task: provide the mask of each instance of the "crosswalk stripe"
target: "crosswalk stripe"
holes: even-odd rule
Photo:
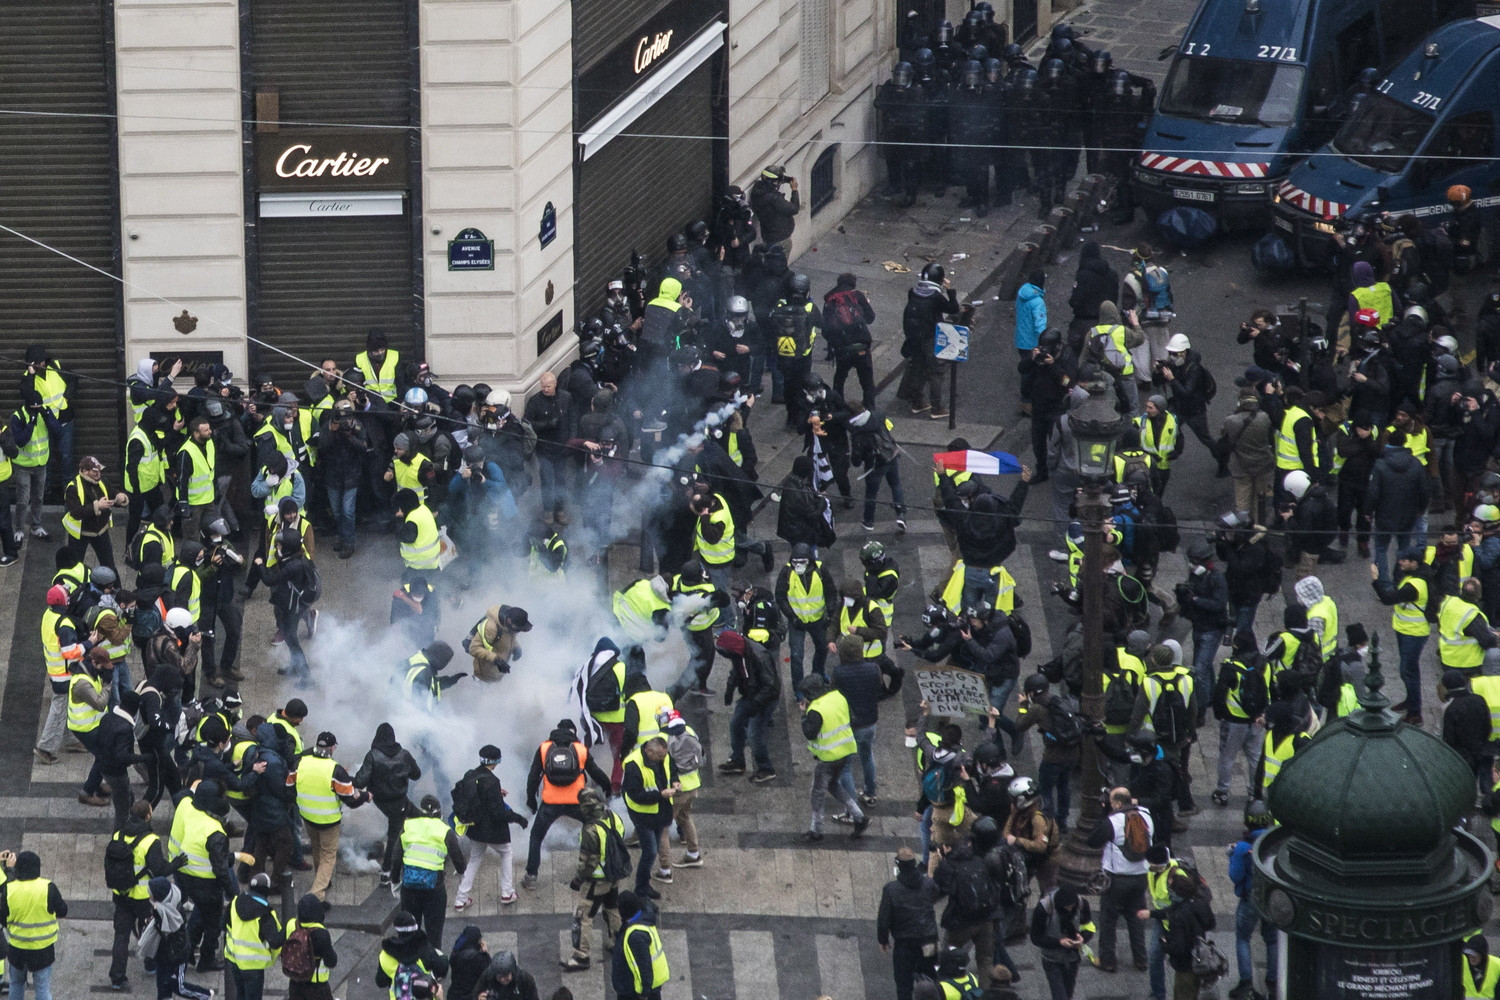
[[[940,542],[936,544],[926,544],[917,546],[918,558],[923,584],[922,592],[924,596],[935,587],[940,586],[947,578],[952,568],[952,558],[946,545]]]
[[[1027,602],[1021,613],[1031,627],[1033,646],[1029,662],[1039,664],[1047,662],[1053,655],[1050,639],[1050,630],[1047,626],[1044,602],[1048,599],[1043,596],[1038,574],[1034,548],[1020,545],[1004,564],[1016,582],[1016,592]],[[1029,671],[1023,670],[1023,675]]]
[[[858,942],[853,937],[818,934],[816,940],[818,964],[823,993],[835,997],[868,995],[868,991],[864,989],[864,977],[861,965]]]
[[[662,1000],[696,1000],[696,995],[693,990],[692,979],[688,955],[688,936],[686,930],[662,930],[660,933],[671,976],[668,982],[662,989]]]
[[[782,995],[779,988],[773,934],[762,931],[731,931],[729,935],[736,1000],[780,1000]]]
[[[611,955],[604,950],[604,932],[601,919],[595,919],[583,928],[584,933],[591,934],[590,967],[587,971],[564,974],[563,981],[576,996],[604,996],[606,975],[611,961]],[[558,961],[565,961],[572,956],[571,926],[565,925],[558,933],[559,955]]]

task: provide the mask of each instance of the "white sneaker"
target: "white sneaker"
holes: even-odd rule
[[[37,526],[32,529],[31,532],[32,537],[42,540],[48,540],[51,536],[44,528]]]
[[[1053,549],[1048,552],[1048,556],[1051,560],[1062,563],[1068,562],[1069,554],[1063,550]]]

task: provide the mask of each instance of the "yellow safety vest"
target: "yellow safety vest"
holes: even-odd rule
[[[49,679],[55,682],[65,682],[70,675],[67,664],[61,653],[61,643],[57,630],[60,623],[65,620],[72,622],[71,617],[56,611],[49,607],[42,613],[40,625],[41,637],[44,653],[44,661]]]
[[[50,458],[50,438],[47,426],[40,414],[32,414],[23,409],[18,415],[24,414],[23,421],[32,427],[27,443],[23,445],[14,461],[16,465],[27,468],[44,467]]]
[[[1482,980],[1477,986],[1474,981],[1469,961],[1465,957],[1461,960],[1464,994],[1465,1000],[1488,1000],[1495,997],[1497,984],[1500,984],[1500,956],[1487,955]]]
[[[973,973],[965,973],[957,978],[942,980],[939,984],[942,988],[943,1000],[961,1000],[972,993],[981,993],[977,978]]]
[[[848,702],[844,695],[837,691],[829,691],[810,703],[807,710],[819,712],[821,724],[818,736],[808,743],[808,748],[816,759],[827,762],[838,761],[855,753],[856,746],[852,732]]]
[[[249,922],[239,916],[238,897],[229,904],[230,915],[224,949],[225,960],[241,970],[267,969],[273,965],[280,948],[273,949],[260,937],[259,926],[260,916]],[[273,908],[268,914],[279,929],[280,921]]]
[[[57,917],[50,912],[48,905],[49,888],[53,884],[50,880],[39,877],[22,881],[11,880],[6,885],[7,910],[6,931],[11,947],[24,950],[41,950],[55,944],[58,938],[59,926]]]
[[[557,557],[558,565],[557,569],[551,569],[548,564],[542,557],[537,539],[531,542],[528,558],[528,568],[531,578],[536,580],[549,579],[562,580],[566,579],[567,544],[560,535],[554,534],[540,541],[540,547]]]
[[[334,770],[337,765],[333,759],[310,754],[299,759],[295,778],[296,802],[300,814],[305,821],[322,826],[340,823],[342,814],[342,804],[332,788]]]
[[[1263,681],[1264,666],[1253,671],[1248,669],[1250,665],[1232,658],[1224,662],[1236,666],[1237,682],[1227,690],[1225,701],[1229,713],[1235,720],[1243,722],[1250,721],[1250,717],[1243,707],[1243,683],[1252,678]]]
[[[1472,547],[1466,544],[1460,547],[1458,555],[1458,576],[1460,580],[1474,575],[1473,570],[1474,551]],[[1433,566],[1436,554],[1436,546],[1426,546],[1424,553],[1424,563],[1429,566]]]
[[[643,579],[612,595],[612,610],[619,624],[628,632],[634,631],[644,633],[653,627],[652,617],[656,611],[670,609],[670,602],[660,598],[653,589],[649,579]],[[645,638],[645,634],[633,637]]]
[[[292,476],[288,474],[280,479],[262,501],[262,512],[269,528],[274,532],[279,530],[275,523],[280,515],[280,503],[282,499],[293,496],[295,485]]]
[[[679,781],[682,791],[690,791],[698,789],[702,785],[701,769],[684,772],[679,769]],[[692,726],[688,725],[685,730],[687,735],[696,739],[697,735]]]
[[[309,982],[314,983],[327,983],[330,978],[330,971],[324,964],[322,960],[315,955],[315,966]],[[294,916],[286,926],[286,935],[288,940],[298,928],[317,929],[326,929],[325,924],[310,922],[303,922]]]
[[[1104,670],[1102,674],[1102,693],[1107,697],[1112,683],[1122,683],[1134,691],[1138,691],[1138,679],[1128,671],[1114,671]],[[1105,722],[1105,730],[1107,734],[1116,735],[1123,735],[1130,732],[1130,727],[1128,723],[1112,723]],[[1132,702],[1134,697],[1132,693]]]
[[[1153,720],[1155,708],[1168,680],[1175,680],[1177,688],[1181,694],[1184,704],[1190,706],[1194,689],[1194,681],[1191,669],[1185,665],[1178,665],[1169,674],[1149,673],[1144,675],[1142,686],[1147,696],[1148,702],[1147,718]]]
[[[1427,581],[1419,576],[1408,575],[1401,578],[1397,584],[1397,590],[1410,583],[1419,596],[1415,602],[1399,602],[1392,607],[1392,629],[1399,634],[1417,636],[1429,636],[1431,631],[1431,625],[1426,616],[1426,609],[1430,595]]]
[[[190,579],[191,585],[189,589],[187,609],[195,622],[199,621],[201,606],[202,580],[194,569],[181,565],[175,565],[172,570],[169,580],[170,587],[175,594],[185,576]]]
[[[1133,674],[1137,685],[1143,680],[1147,671],[1143,660],[1127,651],[1125,647],[1116,647],[1117,662],[1121,670],[1127,671]]]
[[[1320,618],[1325,622],[1320,639],[1320,652],[1325,660],[1331,657],[1337,652],[1339,629],[1338,609],[1332,598],[1326,594],[1307,609],[1307,617],[1310,624],[1313,619]]]
[[[1170,455],[1178,440],[1179,430],[1177,418],[1168,411],[1164,416],[1159,438],[1155,421],[1143,414],[1137,419],[1140,435],[1141,448],[1151,456],[1153,467],[1159,470],[1169,469]]]
[[[1335,713],[1337,717],[1342,718],[1361,708],[1357,692],[1353,684],[1344,682],[1340,687],[1340,694]]]
[[[1354,288],[1351,293],[1361,309],[1373,309],[1377,311],[1381,324],[1391,321],[1395,318],[1391,286],[1385,282],[1377,282],[1373,285]]]
[[[129,441],[139,441],[142,447],[142,457],[139,464],[125,463],[122,473],[123,488],[130,493],[144,493],[155,489],[165,478],[167,462],[165,455],[158,446],[158,442],[142,428],[137,426],[130,433],[127,440],[127,449]]]
[[[424,653],[419,652],[408,659],[407,663],[408,668],[404,676],[404,689],[409,694],[414,694],[414,688],[421,674],[430,667],[430,662]],[[434,702],[442,700],[442,687],[435,674],[430,677],[426,692]]]
[[[1492,733],[1500,733],[1500,676],[1476,676],[1469,680],[1470,691],[1483,697],[1489,708],[1492,728]]]
[[[269,419],[254,433],[253,438],[258,440],[263,437],[269,437],[274,439],[275,447],[287,460],[290,468],[295,467],[298,461],[294,446],[281,427],[274,424]]]
[[[1484,651],[1476,639],[1465,634],[1463,630],[1479,613],[1477,606],[1449,594],[1440,605],[1438,622],[1440,643],[1439,648],[1440,660],[1443,666],[1464,669],[1479,667],[1483,664]]]
[[[408,460],[395,458],[392,465],[394,482],[397,490],[410,489],[416,493],[419,500],[425,503],[427,496],[426,487],[421,478],[425,466],[432,464],[426,455],[420,452],[412,452]]]
[[[634,763],[640,772],[644,790],[655,791],[659,789],[655,771],[644,759],[643,752],[645,741],[640,741],[632,752],[625,757],[622,763],[622,770]],[[629,809],[637,813],[654,815],[660,811],[660,804],[656,802],[646,803],[633,799],[627,790],[623,797]]]
[[[1179,870],[1181,866],[1176,859],[1171,859],[1164,870],[1160,872],[1148,871],[1148,892],[1150,897],[1152,909],[1166,909],[1171,903],[1170,895],[1167,885],[1168,880],[1173,871]]]
[[[637,706],[639,718],[637,730],[636,747],[642,746],[648,741],[662,732],[657,720],[657,715],[664,711],[669,711],[674,707],[671,698],[663,692],[649,690],[636,693],[627,700],[626,704],[633,703]],[[623,685],[623,671],[621,677]]]
[[[180,870],[184,875],[204,879],[214,879],[215,875],[211,865],[207,845],[208,838],[216,833],[225,833],[222,823],[215,817],[198,809],[190,799],[184,799],[175,810],[168,840],[168,853],[173,857],[183,853],[188,861]]]
[[[179,448],[179,453],[186,453],[189,457],[191,467],[189,480],[185,487],[186,491],[186,502],[191,506],[200,506],[212,504],[215,498],[216,444],[211,437],[202,447],[191,438]]]
[[[395,377],[400,358],[400,352],[388,348],[381,363],[381,368],[377,374],[367,351],[358,352],[354,362],[365,378],[365,390],[372,394],[378,395],[387,402],[395,400]]]
[[[724,447],[732,462],[737,466],[742,466],[743,456],[739,441],[741,432],[735,431],[727,431],[723,439]]]
[[[425,870],[442,871],[447,858],[446,837],[449,827],[438,817],[409,817],[404,823],[401,835],[404,865]]]
[[[853,607],[841,606],[839,617],[839,631],[841,635],[852,633],[855,629],[866,627],[867,623],[866,614],[873,602],[863,599],[864,603],[858,603]],[[882,655],[884,650],[883,637],[863,642],[863,654],[867,660],[876,658]]]
[[[1430,452],[1430,434],[1428,428],[1423,428],[1417,433],[1407,432],[1405,448],[1425,467],[1428,463],[1428,456]],[[1385,427],[1385,432],[1388,434],[1398,429],[1392,424]]]
[[[70,731],[77,733],[92,732],[98,728],[105,713],[82,701],[75,698],[76,689],[81,683],[90,686],[101,696],[103,692],[103,682],[87,673],[74,674],[69,684],[67,727]]]
[[[1296,754],[1296,739],[1299,733],[1290,734],[1278,744],[1272,732],[1268,731],[1265,736],[1263,747],[1264,779],[1262,793],[1271,786],[1282,768]]]
[[[125,891],[115,891],[114,895],[126,898],[143,900],[149,898],[149,888],[148,883],[151,876],[146,870],[146,859],[151,847],[159,841],[159,837],[154,833],[149,832],[142,835],[131,848],[132,852],[132,861],[138,874],[136,883]],[[124,842],[126,840],[123,830],[114,832],[111,839]]]
[[[797,619],[802,622],[814,622],[823,617],[826,611],[826,604],[821,569],[823,564],[821,560],[814,560],[809,566],[809,579],[805,585],[800,575],[794,571],[789,571],[787,601]]]
[[[50,411],[54,417],[59,417],[67,407],[66,393],[67,384],[55,362],[49,362],[41,375],[34,376],[33,381],[34,387],[42,397],[43,406]]]
[[[719,541],[709,544],[703,533],[703,523],[701,518],[697,519],[695,526],[695,548],[704,563],[711,566],[721,566],[732,562],[735,557],[735,527],[733,517],[722,497],[715,495],[719,507],[708,516],[712,523],[723,525],[724,531]]]
[[[233,740],[230,751],[231,763],[237,772],[241,766],[245,755],[252,747],[257,745],[254,740],[246,739],[242,740]],[[248,801],[248,793],[232,789],[227,789],[225,794],[230,800]]]
[[[865,588],[868,595],[871,583],[880,581],[888,577],[894,578],[899,586],[899,574],[896,569],[889,567],[884,567],[876,576],[874,581],[870,581],[868,571],[866,575]],[[871,598],[876,606],[880,608],[888,623],[894,622],[894,599],[881,599]]]
[[[596,721],[603,723],[623,723],[626,709],[626,701],[622,697],[617,708],[611,711],[591,713]],[[625,664],[623,660],[615,659],[612,669],[618,690],[623,690],[625,678]]]
[[[1286,410],[1277,432],[1276,447],[1276,467],[1283,472],[1304,469],[1293,428],[1299,421],[1312,419],[1309,413],[1300,406],[1289,406]],[[1315,467],[1318,461],[1319,449],[1315,426],[1312,435],[1312,456]]]
[[[432,511],[423,504],[405,516],[406,523],[415,523],[418,535],[413,543],[400,542],[400,553],[403,563],[408,569],[429,571],[440,569],[440,540],[438,527]]]
[[[1092,327],[1091,336],[1107,336],[1111,342],[1111,348],[1105,350],[1105,356],[1111,365],[1121,368],[1120,377],[1134,375],[1135,368],[1132,356],[1127,345],[1127,331],[1124,326],[1118,324],[1108,327],[1101,325]]]
[[[308,466],[315,466],[317,458],[317,449],[312,443],[314,415],[308,407],[299,407],[298,414],[298,425],[300,433],[306,452],[306,461]]]
[[[298,521],[293,525],[288,525],[280,520],[279,515],[267,518],[267,538],[268,550],[264,561],[267,567],[275,566],[281,562],[281,558],[278,554],[275,544],[275,538],[284,530],[296,529],[303,544],[303,552],[307,552],[307,535],[311,525],[307,517],[303,516],[299,513]]]
[[[142,556],[147,543],[154,540],[159,544],[161,553],[159,564],[165,567],[171,565],[175,560],[175,542],[170,534],[153,524],[147,526],[139,537],[136,552],[137,561],[144,566],[146,561]]]
[[[8,482],[11,478],[13,474],[13,469],[12,460],[0,452],[0,483]]]
[[[603,881],[605,877],[604,863],[607,838],[607,830],[612,830],[623,839],[624,831],[623,823],[617,814],[606,808],[603,818],[596,824],[598,828],[599,860],[591,876],[594,881]],[[580,835],[580,844],[583,836],[582,829]]]
[[[283,735],[290,739],[293,747],[293,756],[300,756],[305,748],[299,730],[287,720],[278,715],[274,715],[267,721]]]
[[[720,619],[720,609],[710,604],[687,620],[686,627],[691,631],[700,632],[712,627]],[[679,594],[701,593],[707,595],[713,594],[716,589],[713,583],[706,580],[698,584],[688,584],[683,582],[680,574],[673,579],[672,590]]]
[[[632,979],[635,993],[642,994],[665,985],[671,977],[659,933],[656,927],[650,924],[634,923],[625,928],[620,941]],[[643,933],[648,936],[651,965],[648,976],[638,966],[634,952],[629,946],[631,936]]]

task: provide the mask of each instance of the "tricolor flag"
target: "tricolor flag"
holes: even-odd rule
[[[973,450],[934,453],[933,458],[944,470],[955,471],[966,471],[976,474],[1016,474],[1022,471],[1021,463],[1015,455],[1003,452],[984,452]]]

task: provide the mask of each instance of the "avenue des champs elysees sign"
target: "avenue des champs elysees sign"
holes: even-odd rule
[[[262,191],[301,192],[398,191],[408,188],[407,135],[403,129],[349,129],[291,130],[255,134],[258,189]]]

